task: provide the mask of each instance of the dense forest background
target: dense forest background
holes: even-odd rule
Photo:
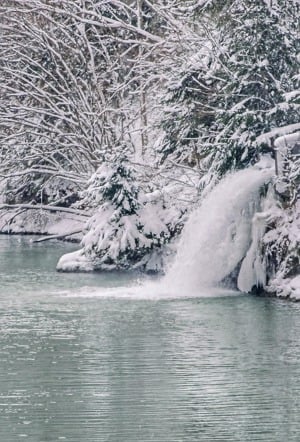
[[[45,211],[66,210],[87,220],[83,231],[82,252],[95,269],[162,268],[164,256],[172,252],[172,245],[180,233],[191,210],[229,172],[256,164],[265,156],[274,157],[274,141],[278,136],[296,134],[300,129],[300,5],[298,0],[154,0],[2,0],[0,7],[0,178],[1,210],[11,211],[10,223],[30,207],[43,205]],[[299,273],[299,189],[300,169],[299,158],[286,155],[285,173],[275,179],[275,186],[282,191],[277,195],[276,208],[268,218],[268,240],[260,245],[268,259],[268,284],[274,292],[275,282]]]

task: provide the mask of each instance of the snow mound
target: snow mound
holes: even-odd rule
[[[83,250],[81,249],[64,255],[63,255],[58,262],[56,269],[57,271],[66,272],[73,272],[77,271],[84,272],[89,272],[93,270],[93,265],[91,261],[85,256]]]

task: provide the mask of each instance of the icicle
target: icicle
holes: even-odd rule
[[[266,262],[265,258],[262,254],[261,246],[263,237],[265,233],[268,219],[271,214],[270,210],[274,203],[274,191],[270,186],[266,198],[261,203],[261,212],[255,214],[252,220],[252,230],[251,237],[252,241],[249,249],[242,263],[239,274],[237,283],[239,290],[246,292],[251,292],[251,290],[254,286],[259,287],[266,287]]]

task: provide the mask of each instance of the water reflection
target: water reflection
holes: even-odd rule
[[[5,292],[2,286],[0,305],[0,440],[7,442],[25,440],[36,442],[68,440],[74,442],[111,442],[270,441],[298,441],[300,432],[299,413],[300,337],[300,309],[298,305],[267,299],[244,297],[157,301],[144,301],[92,298],[67,298],[57,295],[46,296],[35,292]],[[57,275],[48,269],[47,277],[55,287]],[[50,261],[58,252],[47,248]]]

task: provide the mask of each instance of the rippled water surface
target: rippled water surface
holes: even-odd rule
[[[300,441],[300,305],[280,301],[244,296],[175,297],[162,298],[155,293],[155,284],[146,291],[136,283],[134,276],[118,275],[67,275],[54,273],[55,264],[61,253],[75,249],[72,245],[53,243],[30,244],[30,237],[0,237],[0,442],[31,441],[113,442],[250,441]]]

